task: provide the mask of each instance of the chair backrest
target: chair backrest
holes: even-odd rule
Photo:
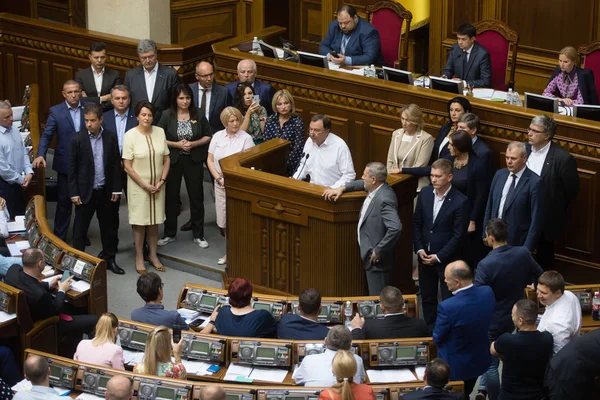
[[[600,94],[600,41],[596,41],[580,46],[577,50],[582,61],[582,68],[590,69],[593,73],[594,77],[596,92]]]
[[[501,21],[493,20],[484,20],[474,24],[477,30],[477,42],[487,49],[490,55],[492,72],[492,87],[496,90],[506,90],[514,87],[514,79],[516,64],[518,45],[518,36],[517,32]],[[507,80],[508,63],[511,60],[510,74]]]
[[[412,18],[412,13],[404,8],[400,3],[392,1],[381,1],[366,7],[367,18],[379,32],[381,44],[381,49],[384,60],[386,66],[398,68],[406,68],[407,55],[408,51],[408,35]],[[402,38],[402,27],[406,21],[404,38]]]

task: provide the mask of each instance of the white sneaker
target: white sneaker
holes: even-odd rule
[[[203,237],[201,238],[194,238],[193,241],[201,248],[208,248],[209,246],[208,242]]]
[[[176,238],[172,237],[163,237],[157,241],[157,245],[160,246],[164,246],[176,240]]]

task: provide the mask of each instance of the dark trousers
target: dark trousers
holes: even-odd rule
[[[72,358],[75,352],[79,343],[82,339],[82,335],[85,333],[91,338],[99,317],[95,315],[71,315],[72,321],[67,321],[60,319],[57,326],[59,341],[63,341],[59,347],[59,352],[62,357]]]
[[[464,395],[465,399],[469,399],[469,397],[475,386],[476,380],[477,382],[477,377],[473,378],[464,380]]]
[[[10,215],[10,218],[13,219],[18,215],[24,215],[25,211],[25,200],[24,193],[22,187],[18,184],[12,184],[0,179],[0,196],[6,200],[6,206]]]
[[[114,260],[117,248],[118,225],[116,228],[114,223],[116,214],[118,220],[118,202],[114,202],[110,200],[111,194],[104,188],[92,190],[92,195],[88,203],[76,206],[75,211],[75,219],[73,229],[73,247],[78,250],[85,251],[85,240],[90,224],[95,212],[97,217],[100,229],[101,237],[103,259]]]
[[[179,202],[179,195],[181,186],[182,176],[185,181],[189,199],[191,212],[191,221],[193,238],[204,238],[204,215],[205,213],[203,201],[203,166],[202,162],[194,163],[190,155],[186,155],[180,154],[178,160],[175,164],[171,164],[166,185],[166,218],[163,237],[175,237],[177,233],[177,220],[180,207]]]
[[[554,241],[544,239],[542,234],[537,245],[536,256],[537,261],[544,271],[552,270],[554,265],[555,260],[554,245]]]
[[[54,223],[54,234],[64,241],[66,241],[72,210],[72,203],[68,191],[68,179],[66,174],[59,173],[57,180],[57,202]]]
[[[439,284],[442,296],[442,300],[448,299],[451,295],[444,280],[444,272],[446,264],[425,265],[419,260],[419,286],[421,294],[422,304],[424,319],[431,330],[435,324],[437,316],[438,294],[438,284]]]

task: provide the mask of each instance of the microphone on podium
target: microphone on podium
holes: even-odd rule
[[[300,171],[298,174],[296,179],[299,179],[306,165],[308,159],[310,155],[309,153],[304,153],[303,151],[302,155],[301,162],[304,161],[304,162]]]

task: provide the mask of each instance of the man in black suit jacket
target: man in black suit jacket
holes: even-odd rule
[[[77,312],[70,304],[65,302],[66,295],[72,280],[72,276],[60,283],[61,274],[48,283],[42,282],[38,279],[43,278],[42,272],[46,265],[43,252],[36,248],[30,248],[25,251],[22,257],[23,266],[16,264],[10,267],[5,278],[5,283],[9,285],[24,291],[31,317],[34,322],[55,316],[61,316],[58,322],[58,337],[60,341],[65,336],[69,337],[63,342],[67,345],[60,354],[71,359],[84,332],[90,337],[99,317],[95,315],[73,315]],[[55,296],[51,295],[51,290],[58,290]]]
[[[476,28],[470,24],[463,24],[457,28],[457,42],[452,47],[445,67],[442,73],[442,77],[462,81],[466,81],[468,85],[481,88],[492,88],[490,55],[487,50],[476,42]]]
[[[238,80],[227,84],[225,87],[229,92],[232,99],[235,97],[235,93],[237,86],[240,82],[247,82],[251,83],[255,91],[255,94],[260,96],[260,105],[264,107],[269,115],[273,115],[272,100],[275,92],[273,87],[270,84],[257,80],[256,81],[257,69],[256,63],[250,59],[244,59],[239,62],[237,68],[238,76]]]
[[[156,125],[160,121],[161,113],[168,108],[169,108],[173,90],[179,82],[179,78],[175,70],[167,66],[159,65],[157,57],[157,48],[156,44],[153,40],[145,39],[139,42],[137,50],[142,65],[134,68],[126,72],[125,79],[125,85],[130,89],[131,97],[131,104],[135,107],[139,101],[149,101],[155,108],[155,115],[153,115],[153,124]]]
[[[424,320],[407,317],[405,314],[405,306],[401,291],[397,288],[392,286],[387,286],[381,291],[380,298],[380,305],[385,317],[366,320],[362,317],[356,314],[351,323],[352,333],[353,340],[374,339],[401,338],[424,337],[429,336],[427,325]]]
[[[120,156],[117,137],[115,133],[102,128],[102,106],[95,104],[91,104],[85,107],[84,118],[86,127],[75,134],[71,141],[68,178],[69,184],[69,196],[76,207],[73,231],[73,247],[81,251],[85,251],[85,239],[92,217],[96,212],[100,228],[102,245],[101,257],[107,261],[107,268],[117,274],[124,274],[123,270],[116,264],[115,259],[118,232],[115,228],[115,217],[118,213],[119,202],[122,189],[121,178],[122,174]]]
[[[439,284],[443,300],[447,299],[451,295],[446,285],[444,274],[446,265],[450,262],[459,259],[461,245],[464,239],[469,221],[468,198],[452,187],[452,163],[446,159],[438,159],[432,164],[430,177],[432,186],[424,187],[418,195],[416,208],[413,218],[414,248],[419,260],[419,276],[424,318],[431,330],[437,318],[438,290]]]
[[[189,84],[192,91],[195,105],[203,111],[205,116],[209,123],[211,131],[213,135],[218,131],[225,129],[220,119],[220,114],[225,107],[233,105],[232,96],[226,88],[214,82],[214,70],[212,65],[208,62],[202,61],[196,65],[196,70],[195,75],[197,82]]]
[[[403,393],[401,397],[404,400],[461,400],[465,398],[461,392],[449,392],[444,390],[449,381],[450,373],[450,367],[447,362],[440,358],[435,358],[426,365],[423,380],[426,386],[422,389],[419,388],[411,392]]]
[[[554,262],[554,241],[564,233],[568,220],[568,207],[578,195],[580,187],[576,159],[558,144],[551,142],[557,128],[554,119],[546,115],[541,115],[533,118],[528,130],[528,154],[527,167],[542,178],[544,189],[544,209],[541,219],[541,234],[537,246],[537,259],[544,270],[552,270]]]
[[[327,326],[318,322],[318,318],[322,308],[321,303],[321,296],[318,290],[314,288],[309,288],[302,291],[299,296],[297,313],[288,313],[283,316],[278,324],[277,333],[278,338],[282,339],[303,340],[324,340],[329,331]]]
[[[460,117],[457,123],[457,129],[466,131],[471,136],[473,151],[475,153],[476,157],[480,159],[485,167],[487,174],[486,174],[489,178],[488,182],[490,182],[493,177],[494,171],[494,155],[487,143],[477,134],[480,126],[480,122],[479,117],[475,114],[467,112]]]
[[[89,58],[91,62],[91,68],[87,68],[79,71],[75,74],[75,80],[79,83],[82,90],[82,95],[86,101],[101,104],[106,111],[112,108],[110,100],[110,92],[113,87],[120,84],[120,75],[118,71],[107,68],[105,64],[107,56],[106,45],[102,42],[95,42],[90,47]]]

